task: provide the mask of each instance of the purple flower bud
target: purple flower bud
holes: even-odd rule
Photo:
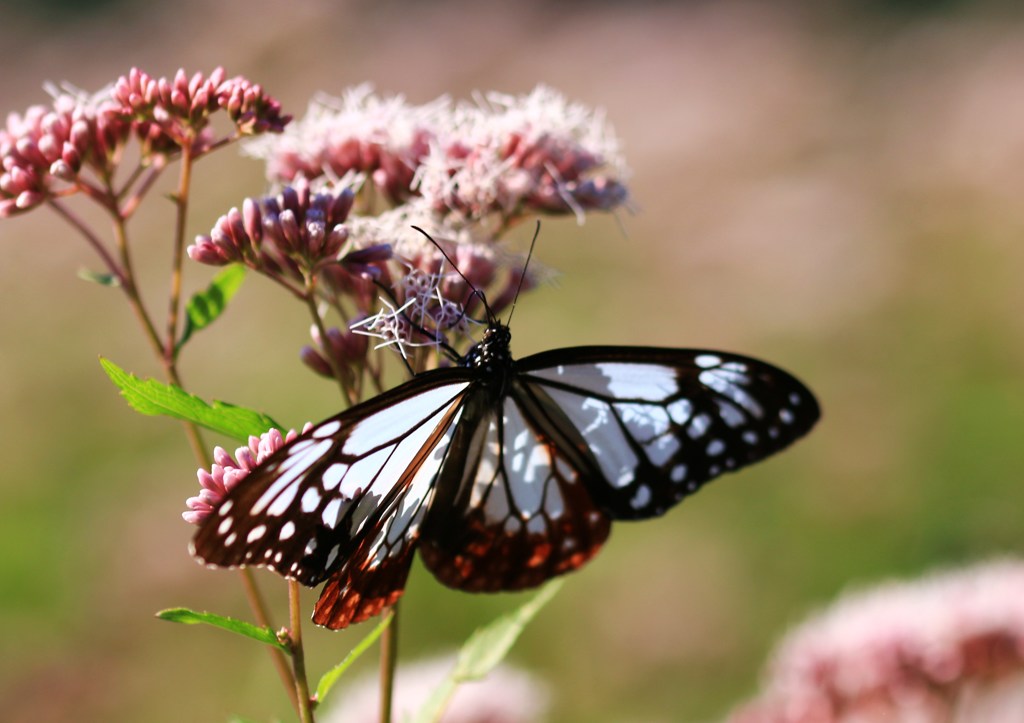
[[[263,223],[259,205],[256,201],[250,198],[246,198],[243,204],[244,231],[248,236],[252,243],[254,248],[259,246],[263,236]]]

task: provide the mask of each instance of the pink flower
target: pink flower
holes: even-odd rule
[[[79,177],[84,168],[100,175],[113,173],[119,153],[131,131],[131,125],[116,112],[116,106],[106,92],[91,96],[71,88],[57,90],[51,107],[33,106],[22,115],[9,114],[5,129],[0,129],[0,219],[35,208],[49,197],[77,192],[81,183],[90,180]]]
[[[942,721],[959,720],[1018,721],[1024,696],[1024,561],[1004,560],[904,583],[890,583],[868,591],[849,596],[790,632],[775,652],[764,693],[730,718],[731,723],[866,723],[874,721]],[[975,718],[965,712],[982,705],[987,712]],[[1011,709],[1016,712],[1003,717],[993,711]],[[999,700],[991,700],[992,692],[998,692]]]
[[[279,102],[264,92],[261,86],[252,83],[243,77],[226,78],[224,69],[218,67],[208,77],[198,72],[190,77],[180,68],[173,79],[162,78],[156,79],[134,67],[127,76],[122,76],[114,85],[113,96],[125,113],[135,121],[137,131],[153,152],[168,152],[190,144],[198,152],[207,151],[213,142],[213,136],[207,127],[210,117],[219,110],[226,111],[239,135],[249,135],[266,132],[281,132],[290,120],[290,116],[282,115]]]
[[[185,500],[188,511],[182,513],[183,519],[188,523],[198,525],[217,507],[227,493],[253,470],[259,464],[276,451],[299,435],[295,430],[291,430],[284,436],[278,429],[272,429],[258,437],[250,436],[248,446],[237,448],[234,458],[219,446],[214,449],[214,463],[209,471],[200,468],[197,473],[201,489],[198,495]],[[308,422],[301,431],[305,432],[313,427]]]

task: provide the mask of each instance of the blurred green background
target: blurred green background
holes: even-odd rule
[[[544,81],[578,100],[606,108],[634,170],[635,215],[545,224],[537,256],[564,274],[554,284],[522,298],[513,328],[518,356],[554,346],[600,343],[719,347],[764,357],[794,371],[819,394],[826,416],[817,431],[785,455],[713,485],[657,522],[617,525],[608,548],[569,584],[524,636],[512,657],[551,684],[557,721],[696,721],[717,719],[754,691],[766,654],[785,628],[852,585],[1017,551],[1022,543],[1024,368],[1024,15],[1007,4],[954,2],[792,3],[405,3],[189,1],[178,3],[4,3],[0,33],[2,109],[19,111],[46,98],[39,87],[48,79],[95,90],[137,64],[154,75],[225,67],[259,82],[299,116],[316,90],[333,93],[365,80],[417,102],[491,89],[521,93]],[[199,568],[185,551],[191,533],[178,514],[196,487],[191,453],[174,422],[137,417],[119,399],[95,360],[99,353],[140,374],[159,375],[119,294],[75,279],[76,269],[96,266],[85,245],[46,211],[0,223],[0,396],[5,424],[0,439],[0,721],[162,721],[290,718],[268,658],[244,640],[156,621],[152,612],[176,604],[243,616],[248,612],[236,577]],[[183,375],[193,392],[261,408],[294,425],[334,412],[336,391],[296,362],[309,325],[303,310],[252,277],[218,327],[197,337],[182,362]],[[453,648],[477,625],[516,605],[518,596],[473,596],[447,591],[417,566],[405,600],[401,655],[413,659]],[[206,232],[219,214],[265,186],[259,164],[225,152],[199,165],[190,233]],[[134,227],[146,280],[164,289],[171,207],[156,201]],[[311,669],[318,675],[368,630],[307,632]],[[260,573],[282,621],[283,586]],[[206,283],[208,269],[190,268],[191,289]]]

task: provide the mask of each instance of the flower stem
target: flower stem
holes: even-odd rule
[[[382,634],[381,645],[380,690],[380,723],[391,723],[392,717],[392,706],[394,683],[398,654],[398,643],[399,601],[392,606],[391,617],[391,622]]]
[[[247,598],[257,624],[263,627],[273,629],[265,603],[250,569],[244,567],[238,571],[243,583]],[[270,650],[273,663],[280,677],[294,709],[301,715],[298,696],[296,692],[296,686],[292,671],[284,654],[279,649],[271,647]]]
[[[315,281],[310,277],[307,281],[305,299],[313,321],[321,340],[324,355],[339,386],[342,396],[350,405],[355,404],[357,400],[353,389],[348,386],[339,362],[335,357],[321,316],[316,304]]]
[[[306,675],[301,630],[301,607],[299,582],[288,579],[290,619],[290,638],[292,653],[295,692],[298,702],[298,710],[301,723],[314,723],[312,707]]]
[[[177,352],[176,348],[180,310],[182,283],[182,270],[184,255],[186,226],[192,166],[192,147],[187,143],[183,145],[178,188],[174,198],[177,208],[172,261],[171,280],[164,356],[169,362],[173,362]]]

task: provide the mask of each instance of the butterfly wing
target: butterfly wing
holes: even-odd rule
[[[266,459],[233,489],[202,524],[193,541],[193,554],[203,562],[216,567],[263,566],[311,587],[330,577],[313,616],[318,623],[338,628],[371,615],[400,595],[434,489],[433,485],[474,378],[468,369],[448,369],[423,374],[395,389],[322,422]]]
[[[599,509],[616,519],[640,519],[659,515],[708,481],[725,472],[737,470],[773,454],[807,433],[821,415],[813,394],[790,374],[762,361],[729,353],[703,350],[614,347],[581,347],[549,351],[525,358],[516,365],[521,385],[539,408],[554,418],[566,418],[578,436],[570,441],[598,472],[584,475],[589,492]]]
[[[515,392],[515,380],[512,393],[498,398],[483,395],[467,400],[467,417],[479,421],[461,425],[453,442],[453,453],[442,469],[437,486],[438,495],[425,523],[421,554],[426,565],[441,582],[454,588],[472,591],[518,590],[535,586],[556,575],[576,569],[596,554],[609,534],[610,519],[598,509],[584,484],[585,459],[562,442],[561,433],[533,408],[530,400]]]

